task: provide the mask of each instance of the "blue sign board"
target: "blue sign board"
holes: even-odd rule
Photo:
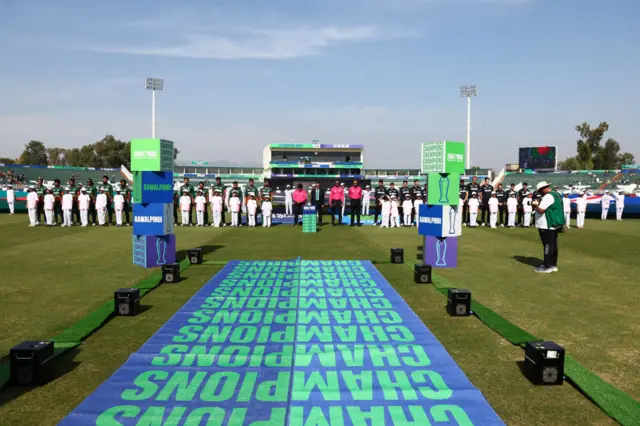
[[[173,215],[173,207],[172,203],[154,203],[150,204],[133,204],[133,215],[134,219],[133,228],[133,234],[150,236],[171,234],[174,228]]]
[[[173,172],[162,172],[140,171],[138,172],[133,172],[134,180],[133,202],[146,204],[149,203],[173,203]]]
[[[461,235],[462,227],[462,213],[459,206],[437,205],[432,206],[423,204],[419,207],[418,232],[421,235],[437,237],[456,237]]]

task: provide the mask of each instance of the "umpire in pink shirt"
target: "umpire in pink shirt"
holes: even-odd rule
[[[358,185],[358,181],[354,179],[352,186],[348,189],[348,194],[350,201],[350,226],[355,226],[356,224],[354,221],[354,214],[357,218],[357,226],[361,226],[362,194],[362,188]]]
[[[336,181],[334,185],[330,190],[329,203],[331,211],[332,223],[333,226],[336,226],[335,219],[337,213],[338,216],[338,226],[342,226],[342,206],[345,200],[344,197],[344,189],[340,186],[340,182]]]
[[[302,214],[303,210],[303,206],[304,206],[307,200],[307,192],[303,188],[303,184],[298,184],[297,189],[293,192],[292,196],[293,200],[293,205],[294,223],[293,225],[294,227],[298,225],[298,216]]]

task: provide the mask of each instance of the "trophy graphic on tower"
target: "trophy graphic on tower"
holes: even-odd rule
[[[160,237],[159,236],[156,240],[156,242],[157,262],[156,260],[157,265],[162,265],[167,264],[165,254],[166,256],[166,251],[167,243],[164,238]]]
[[[447,243],[445,238],[437,238],[435,243],[436,253],[436,266],[440,266],[443,267],[447,265],[446,261],[446,257]]]
[[[452,206],[449,211],[449,217],[450,223],[449,234],[451,235],[455,234],[456,231],[455,226],[456,224],[457,208]]]
[[[448,197],[450,182],[448,173],[447,175],[441,174],[440,177],[438,184],[439,184],[439,202],[445,204],[449,204],[449,199]]]

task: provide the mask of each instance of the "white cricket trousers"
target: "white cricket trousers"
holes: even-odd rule
[[[609,207],[602,207],[601,219],[604,220],[606,220],[607,219]]]
[[[231,226],[233,226],[237,227],[239,224],[239,218],[240,212],[231,212],[231,220],[232,218]]]
[[[256,215],[254,214],[249,214],[248,221],[248,226],[253,227],[256,225]]]
[[[213,223],[214,227],[219,227],[221,222],[221,211],[214,210],[213,213]]]
[[[586,212],[578,212],[576,222],[577,220],[577,226],[580,228],[584,227],[585,219]]]
[[[399,215],[395,216],[391,216],[391,227],[400,227],[400,219]]]
[[[202,226],[204,225],[204,211],[196,211],[196,213],[197,225]]]
[[[564,213],[565,221],[566,225],[569,226],[570,224],[570,218],[571,214],[570,212],[566,212]]]
[[[102,208],[98,209],[98,224],[102,226],[103,225],[105,225],[106,221],[106,212],[107,212],[106,208]]]
[[[472,227],[477,227],[477,219],[478,213],[476,212],[470,212],[470,214],[469,225]]]
[[[80,212],[80,217],[82,226],[88,226],[88,210],[86,209],[81,209]]]
[[[404,226],[411,226],[411,214],[406,215],[405,213],[404,218]]]
[[[116,224],[120,226],[121,226],[123,222],[122,220],[123,210],[121,209],[116,209],[115,212],[116,220]]]
[[[490,225],[493,229],[494,228],[496,227],[498,214],[497,212],[490,212]]]
[[[617,207],[616,210],[616,216],[617,220],[622,220],[622,218],[624,207]]]
[[[47,209],[45,209],[45,213],[46,225],[50,225],[49,226],[53,225],[53,210]]]
[[[263,214],[263,227],[271,227],[272,220],[272,216],[271,215],[267,216],[264,216]]]
[[[63,210],[63,226],[70,227],[68,226],[72,226],[72,210],[68,209],[64,209],[66,210]]]
[[[370,199],[368,198],[364,200],[363,201],[362,206],[362,210],[361,214],[364,215],[369,215],[370,205]]]
[[[380,227],[383,228],[387,228],[389,227],[390,217],[387,215],[383,215],[382,218],[382,222]]]
[[[292,208],[292,199],[285,199],[285,214],[291,215],[292,213],[293,215]]]
[[[28,209],[28,214],[31,226],[35,226],[37,221],[37,210],[35,209],[30,209],[32,208]]]
[[[12,201],[10,201],[9,203],[8,201],[9,213],[13,215],[14,213],[15,203]]]
[[[510,227],[515,227],[516,212],[508,212],[508,221],[507,226]]]
[[[530,226],[531,218],[531,213],[529,212],[524,212],[523,215],[523,225],[524,227],[528,227]]]
[[[189,217],[190,211],[186,210],[181,210],[181,224],[184,226],[188,225],[189,221]]]

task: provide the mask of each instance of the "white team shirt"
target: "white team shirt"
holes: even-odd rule
[[[285,200],[288,201],[292,201],[292,199],[293,189],[285,189],[284,194],[285,192]]]
[[[257,201],[254,199],[249,199],[247,202],[247,210],[250,215],[255,215],[257,212]]]
[[[419,206],[423,204],[423,203],[422,199],[416,199],[413,204],[414,208],[417,211],[415,212],[419,212]]]
[[[125,201],[124,196],[121,194],[116,194],[114,197],[113,201],[114,203],[114,208],[117,210],[123,210]]]
[[[206,198],[202,195],[198,196],[197,195],[195,199],[196,209],[198,211],[202,211],[203,213],[206,209]]]
[[[370,199],[370,197],[371,191],[366,189],[364,191],[363,189],[362,196],[363,202],[369,201]]]
[[[46,194],[44,197],[44,208],[50,210],[54,209],[53,208],[55,199],[53,195],[51,194]]]
[[[218,196],[214,196],[210,199],[210,203],[212,207],[212,211],[222,212],[223,208],[223,200],[222,198],[219,194]]]
[[[73,196],[69,193],[65,193],[62,197],[62,209],[65,210],[72,210],[73,206]]]
[[[399,214],[398,203],[396,200],[392,200],[391,203],[391,216],[393,217],[397,217]]]
[[[389,216],[391,213],[391,202],[387,200],[382,200],[381,203],[381,212],[383,216]]]
[[[15,202],[15,191],[12,189],[8,189],[6,190],[7,198],[7,202]]]
[[[269,217],[272,213],[272,205],[271,201],[263,201],[261,205],[262,212],[263,216]]]
[[[625,195],[623,194],[617,194],[615,198],[616,206],[618,208],[624,207],[625,203]]]
[[[563,200],[563,209],[564,213],[570,213],[571,211],[571,201],[568,197],[564,197]]]
[[[532,199],[529,197],[525,197],[527,198],[524,198],[522,203],[523,205],[523,209],[524,213],[531,213],[532,211]]]
[[[546,217],[544,213],[541,214],[536,211],[535,214],[535,227],[539,229],[549,229],[547,223]],[[545,210],[553,204],[555,200],[551,193],[547,193],[540,201],[538,207]]]
[[[85,193],[78,196],[78,202],[80,211],[81,210],[87,210],[89,209],[90,201],[90,196]]]
[[[241,202],[239,198],[237,197],[231,197],[229,200],[229,206],[231,211],[234,212],[239,212],[240,210]]]
[[[611,198],[608,194],[604,194],[601,199],[602,208],[603,207],[607,208],[610,206]]]
[[[471,198],[468,200],[468,204],[470,213],[477,213],[479,208],[479,202],[478,198]]]
[[[509,213],[513,213],[517,212],[517,199],[514,197],[509,197],[507,200],[507,208]]]
[[[499,210],[499,202],[497,198],[491,197],[488,202],[489,207],[489,211],[492,213],[497,213]]]
[[[179,206],[180,204],[180,210],[183,211],[189,211],[190,209],[191,204],[191,200],[190,196],[186,195],[184,195],[180,197]]]
[[[410,215],[412,210],[413,206],[412,202],[409,200],[405,200],[402,204],[403,211],[404,215]]]
[[[576,201],[577,210],[579,213],[583,213],[586,212],[587,204],[587,200],[586,195],[584,196],[580,196]]]
[[[107,195],[104,193],[100,193],[102,194],[98,194],[96,200],[96,209],[105,208],[107,207]]]
[[[38,195],[34,192],[29,192],[27,195],[27,208],[30,209],[36,209],[38,200]]]

